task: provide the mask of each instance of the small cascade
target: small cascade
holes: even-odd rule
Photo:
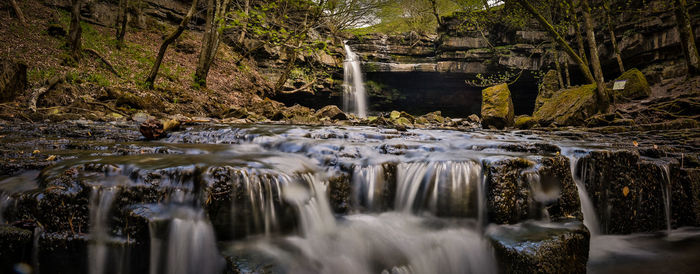
[[[457,162],[445,161],[437,162],[416,162],[399,164],[397,168],[397,190],[395,204],[395,210],[405,212],[417,212],[426,210],[438,216],[467,217],[477,217],[481,220],[485,201],[482,186],[482,169],[480,164],[475,161]]]
[[[149,225],[151,236],[150,274],[166,273],[171,274],[204,273],[220,273],[224,264],[217,247],[213,228],[202,210],[187,206],[173,205],[168,213],[166,220],[150,220]],[[159,233],[164,225],[168,234],[163,238]]]
[[[306,236],[333,231],[336,225],[327,197],[327,191],[328,183],[319,180],[318,175],[304,174],[301,179],[308,183],[309,190],[308,191],[300,184],[288,184],[284,190],[284,199],[295,205],[299,213],[300,227],[302,234]]]
[[[4,192],[0,191],[0,224],[4,224],[5,223],[4,216],[4,212],[7,207],[11,202],[12,201],[11,196],[7,194]]]
[[[581,167],[580,174],[576,169],[578,162],[579,158],[573,155],[569,155],[569,159],[571,167],[572,176],[577,187],[579,198],[581,205],[581,209],[584,216],[584,224],[588,229],[592,236],[596,236],[601,234],[599,221],[595,210],[592,202],[586,190],[585,184],[587,171],[586,167],[582,165]]]
[[[671,186],[670,169],[668,164],[664,164],[660,166],[662,170],[662,177],[663,177],[661,189],[662,191],[665,212],[666,224],[667,234],[670,234],[672,229],[671,224]]]
[[[93,187],[90,202],[90,230],[89,261],[89,274],[101,274],[105,273],[109,253],[108,242],[110,237],[109,228],[109,216],[117,191],[117,187],[106,187],[108,188]],[[120,271],[112,271],[115,269],[110,269],[110,273],[120,273]]]
[[[384,203],[383,199],[385,194],[384,192],[387,184],[384,166],[382,165],[372,165],[368,166],[361,166],[355,167],[352,177],[353,192],[354,194],[356,203],[361,207],[374,212],[385,209],[381,207]]]
[[[344,47],[346,52],[346,59],[344,62],[344,81],[343,85],[344,89],[344,96],[343,103],[344,111],[355,113],[359,118],[367,118],[367,96],[365,91],[359,57],[354,53],[347,43],[344,43]]]

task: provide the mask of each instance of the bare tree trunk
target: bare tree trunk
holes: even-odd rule
[[[76,62],[80,59],[82,49],[81,48],[81,41],[82,29],[80,23],[80,11],[82,3],[82,0],[72,0],[71,13],[71,17],[69,33],[68,39],[67,43],[69,47],[71,56]]]
[[[518,3],[530,13],[540,24],[565,51],[578,65],[582,72],[586,78],[590,83],[596,83],[596,81],[587,65],[580,56],[576,54],[570,46],[553,27],[527,0],[518,0]]]
[[[571,86],[571,80],[569,68],[569,64],[568,59],[564,62],[564,67],[566,84],[565,87],[568,88]]]
[[[203,87],[206,87],[206,81],[211,65],[215,58],[220,40],[221,29],[224,23],[223,19],[228,8],[229,0],[208,0],[206,25],[205,26],[205,33],[203,36],[202,48],[200,52],[199,58],[195,74],[195,81]]]
[[[558,51],[556,47],[556,43],[552,43],[552,52],[553,56],[559,84],[559,87],[564,87],[564,83],[562,75],[562,71],[559,60],[559,55]]]
[[[610,15],[610,9],[608,1],[606,1],[602,4],[604,5],[606,19],[607,23],[607,27],[611,38],[610,37],[613,47],[613,49],[615,53],[615,55],[619,68],[621,74],[625,72],[625,69],[623,61],[621,57],[621,52],[618,46],[617,41],[612,22],[612,19]]]
[[[151,70],[146,80],[146,83],[149,88],[153,88],[154,83],[156,78],[161,64],[166,51],[169,45],[173,42],[180,36],[187,26],[191,18],[195,12],[198,0],[193,0],[190,8],[188,12],[182,20],[180,24],[176,30],[169,36],[164,40],[159,50],[157,57]]]
[[[18,19],[22,25],[26,26],[27,24],[26,20],[21,9],[17,3],[16,0],[10,0],[10,2]]]
[[[286,52],[287,52],[287,58],[289,59],[286,67],[282,74],[276,83],[274,87],[274,91],[275,93],[281,91],[283,87],[290,75],[292,70],[294,67],[296,59],[296,51],[293,49],[289,48]]]
[[[574,6],[574,0],[569,3],[571,18],[573,25],[575,31],[576,41],[578,47],[579,55],[582,58],[587,67],[589,63],[586,55],[585,48],[581,32],[581,28],[578,19],[576,10]]]
[[[124,41],[127,25],[128,16],[127,12],[128,0],[120,0],[119,5],[119,13],[117,23],[117,31],[116,38],[117,42],[116,46],[120,50],[124,43]]]
[[[429,0],[432,10],[433,14],[436,18],[436,21],[438,25],[438,28],[443,25],[442,19],[441,18],[439,14],[437,5],[436,0]]]
[[[604,77],[602,72],[594,29],[594,26],[592,18],[590,14],[590,9],[589,0],[581,0],[581,6],[584,19],[584,23],[586,28],[586,34],[589,46],[591,66],[592,66],[595,78],[595,82],[597,85],[597,97],[599,109],[601,112],[605,112],[609,104],[609,99],[604,84]]]
[[[245,0],[244,3],[243,14],[244,12],[244,17],[242,21],[242,29],[237,41],[239,45],[242,45],[244,40],[247,33],[247,26],[249,13],[250,7],[250,0]]]
[[[686,7],[687,5],[686,0],[674,0],[676,21],[681,40],[681,45],[687,62],[688,74],[690,76],[700,75],[700,56],[695,40],[694,30]]]

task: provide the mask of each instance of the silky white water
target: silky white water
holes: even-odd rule
[[[345,42],[344,46],[346,53],[346,59],[344,62],[344,96],[343,103],[344,111],[353,113],[361,118],[367,118],[367,96],[365,91],[359,57],[355,54],[349,46]]]

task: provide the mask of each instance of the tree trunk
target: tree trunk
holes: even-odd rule
[[[581,58],[588,67],[589,62],[587,57],[586,55],[585,48],[581,32],[581,28],[578,19],[576,10],[574,6],[574,2],[572,0],[569,4],[572,23],[575,31],[576,41],[578,48],[579,54]]]
[[[622,59],[621,56],[621,52],[618,46],[614,29],[612,22],[612,19],[610,15],[610,9],[608,1],[604,1],[605,14],[607,23],[607,27],[611,38],[610,37],[613,47],[613,49],[615,53],[615,55],[619,68],[621,74],[625,72],[624,64]]]
[[[81,48],[81,41],[82,29],[80,23],[80,11],[82,3],[82,0],[72,0],[71,13],[71,18],[68,39],[67,43],[69,47],[71,57],[77,62],[80,58],[82,49]]]
[[[570,46],[553,27],[552,25],[548,23],[546,19],[526,0],[518,0],[518,3],[530,13],[552,37],[578,65],[582,72],[586,78],[590,83],[596,83],[595,79],[592,74],[586,63],[582,60],[580,56],[576,54]]]
[[[429,0],[429,1],[431,5],[433,14],[436,18],[436,21],[438,25],[438,28],[443,25],[442,19],[441,18],[439,14],[437,5],[436,0]]]
[[[118,14],[116,37],[117,42],[116,46],[120,50],[123,45],[127,26],[128,14],[127,12],[128,0],[120,0],[119,5],[119,16]]]
[[[206,81],[211,65],[215,58],[219,46],[221,31],[224,23],[223,19],[228,8],[229,0],[208,0],[206,25],[205,26],[205,33],[203,36],[202,48],[200,52],[199,58],[195,74],[195,80],[201,87],[206,87]]]
[[[296,51],[293,49],[289,48],[286,52],[287,52],[287,57],[289,60],[285,69],[280,77],[276,83],[274,88],[274,92],[276,93],[282,90],[283,87],[290,75],[292,70],[294,67],[296,59]]]
[[[559,84],[559,87],[564,87],[564,83],[562,75],[562,71],[559,60],[559,54],[556,47],[556,43],[552,43],[552,52],[553,56]]]
[[[160,47],[157,57],[151,70],[146,80],[146,83],[149,88],[153,88],[154,83],[156,78],[161,64],[166,51],[169,45],[173,42],[180,36],[187,26],[191,18],[195,12],[198,0],[193,0],[190,8],[188,12],[185,16],[176,30],[169,36],[165,39]]]
[[[676,21],[681,40],[681,44],[686,60],[688,71],[688,76],[700,75],[700,56],[695,40],[695,36],[693,27],[691,24],[690,18],[686,7],[687,5],[686,0],[674,0]]]
[[[566,85],[565,87],[568,88],[571,86],[571,79],[569,69],[569,63],[567,59],[564,63],[564,66]]]
[[[18,19],[22,25],[26,26],[27,25],[26,20],[21,9],[17,3],[16,0],[10,0],[10,2]]]
[[[596,39],[594,30],[594,26],[592,18],[590,14],[590,9],[589,0],[581,0],[581,7],[584,19],[584,23],[586,28],[586,34],[589,46],[591,66],[592,66],[595,78],[595,82],[597,85],[597,97],[599,110],[602,112],[606,111],[609,104],[609,99],[604,84],[604,79],[600,62]]]
[[[237,41],[239,45],[242,45],[246,35],[247,31],[247,26],[249,13],[250,5],[250,0],[245,0],[244,3],[244,10],[243,8],[244,17],[242,21],[241,33],[240,34]]]

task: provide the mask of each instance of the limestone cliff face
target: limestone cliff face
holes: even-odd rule
[[[511,29],[502,25],[486,25],[482,31],[462,26],[464,14],[457,14],[444,18],[445,24],[436,35],[423,35],[415,33],[396,35],[375,34],[356,37],[347,42],[363,57],[364,63],[363,67],[366,72],[426,72],[476,74],[492,74],[507,70],[545,71],[553,67],[554,56],[551,52],[551,41],[546,32],[542,31],[536,22],[532,22],[525,29]],[[642,69],[652,83],[678,76],[683,73],[683,58],[679,43],[679,35],[675,27],[675,18],[672,10],[662,9],[661,1],[651,1],[649,7],[660,11],[644,15],[633,12],[625,13],[617,20],[622,23],[615,26],[616,36],[626,67],[631,68],[636,67]],[[611,40],[603,19],[597,19],[596,33],[603,67],[607,78],[614,79],[620,74],[615,63]],[[696,34],[700,39],[700,6],[696,5],[689,11],[696,27]],[[574,63],[569,63],[571,73],[577,78],[578,70]],[[560,62],[568,62],[565,53],[559,52]],[[568,41],[574,41],[573,29],[567,33]],[[593,15],[602,18],[600,14]]]

